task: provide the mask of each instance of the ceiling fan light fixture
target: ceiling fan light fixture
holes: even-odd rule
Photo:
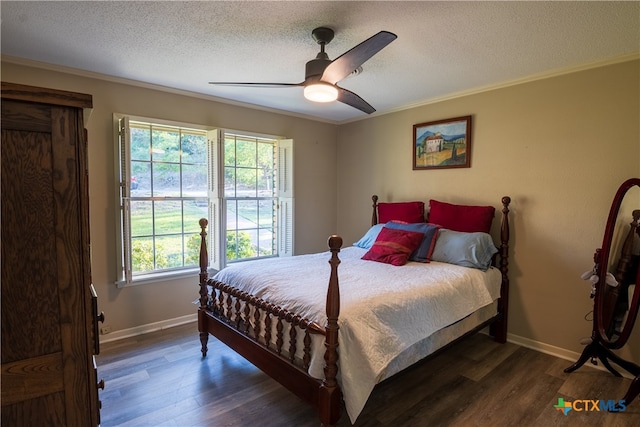
[[[250,87],[304,87],[304,98],[312,102],[319,103],[327,103],[338,101],[368,114],[377,111],[358,95],[337,85],[337,83],[348,77],[359,74],[362,70],[362,64],[398,37],[394,34],[387,31],[381,31],[344,53],[332,61],[325,51],[325,47],[333,38],[334,34],[333,30],[327,27],[320,27],[313,30],[312,37],[320,46],[320,51],[315,58],[305,63],[305,79],[299,83],[273,83],[265,82],[261,83],[241,82],[211,82],[209,84]]]
[[[338,92],[337,88],[332,85],[325,83],[314,83],[304,87],[304,97],[309,100],[315,102],[324,103],[331,102],[336,100],[338,96]]]

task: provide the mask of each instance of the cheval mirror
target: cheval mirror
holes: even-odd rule
[[[628,406],[640,393],[640,366],[623,359],[611,351],[622,348],[628,341],[637,318],[640,302],[640,280],[639,257],[640,228],[638,224],[640,217],[640,178],[633,178],[624,182],[619,188],[612,202],[605,230],[602,247],[596,250],[594,257],[595,264],[593,273],[597,278],[592,296],[595,296],[591,342],[585,348],[577,362],[566,369],[567,373],[573,372],[589,360],[596,365],[598,359],[612,373],[617,376],[622,375],[611,365],[610,361],[622,368],[635,377],[623,399]]]

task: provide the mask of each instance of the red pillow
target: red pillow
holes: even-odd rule
[[[421,223],[425,222],[424,215],[425,210],[423,202],[415,201],[417,202],[405,202],[383,203],[378,203],[378,223],[385,223],[393,220],[402,221],[409,223]]]
[[[366,260],[370,260],[400,266],[405,264],[413,251],[419,246],[423,239],[424,233],[394,229],[383,227],[378,235],[374,244],[361,259]]]
[[[430,223],[437,224],[445,228],[461,232],[482,232],[489,233],[495,212],[494,206],[479,206],[457,205],[438,201],[432,199],[430,202],[430,207],[428,219]]]

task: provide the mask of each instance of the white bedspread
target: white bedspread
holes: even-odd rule
[[[338,268],[341,303],[339,322],[339,377],[348,414],[354,423],[375,385],[382,380],[387,365],[404,350],[440,329],[454,323],[498,298],[500,291],[501,274],[497,268],[490,268],[487,272],[455,265],[435,262],[425,264],[412,262],[400,267],[360,259],[366,250],[355,247],[346,247],[339,253],[341,263]],[[321,325],[326,325],[325,305],[330,266],[330,252],[315,254],[251,261],[230,265],[216,274],[215,279],[232,285],[263,299],[288,309]],[[309,372],[314,377],[323,378],[324,349],[319,339]]]

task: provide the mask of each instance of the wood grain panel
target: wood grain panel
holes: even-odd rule
[[[58,392],[16,404],[7,406],[2,406],[2,426],[13,426],[70,426],[65,422],[64,403],[64,392]]]
[[[46,88],[42,88],[11,83],[1,82],[1,88],[2,98],[28,101],[36,103],[57,105],[80,108],[92,108],[92,96],[88,94],[83,94]]]
[[[79,157],[78,146],[81,142],[82,129],[77,129],[77,110],[64,107],[53,107],[51,111],[52,121],[57,124],[52,129],[51,137],[53,150],[52,155],[54,208],[58,217],[55,223],[56,259],[59,303],[60,311],[59,324],[62,348],[65,355],[64,376],[67,411],[67,424],[72,425],[81,425],[85,413],[79,413],[76,409],[87,406],[90,392],[89,372],[92,368],[86,356],[89,351],[87,329],[81,326],[87,325],[88,287],[84,285],[83,259],[80,180],[84,179],[85,159]]]
[[[43,105],[10,100],[6,101],[3,99],[1,107],[2,109],[2,128],[5,130],[13,130],[29,132],[38,132],[49,133],[51,129],[50,107]]]
[[[2,364],[2,406],[11,405],[25,400],[43,396],[64,390],[63,371],[63,363],[62,352],[57,353],[18,361],[12,363]]]
[[[52,189],[52,152],[51,139],[48,134],[7,131],[3,129],[1,150],[2,228],[2,283],[1,315],[2,321],[2,364],[53,352],[61,351],[60,334],[56,320],[59,315],[56,257],[56,241],[51,225],[55,222],[54,203]],[[24,315],[35,310],[40,314],[31,318]]]

